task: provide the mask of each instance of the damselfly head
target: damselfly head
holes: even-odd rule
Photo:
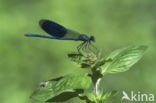
[[[91,41],[95,42],[95,40],[94,36],[92,36],[90,37],[90,41]]]

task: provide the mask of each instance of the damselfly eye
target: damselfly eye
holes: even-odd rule
[[[90,39],[91,41],[95,42],[95,40],[94,36],[91,36]]]

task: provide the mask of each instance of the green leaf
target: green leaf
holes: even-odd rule
[[[83,61],[83,56],[84,55],[75,53],[71,53],[69,54],[68,55],[68,56],[71,60],[72,61],[78,64],[81,64]]]
[[[108,60],[103,59],[99,61],[94,65],[95,66],[91,68],[93,69],[97,69],[98,70],[97,68],[101,67],[103,65],[108,62],[112,62],[112,59],[108,59]]]
[[[112,62],[107,62],[103,65],[101,70],[100,70],[103,75],[106,73],[113,73],[124,72],[126,71],[140,59],[141,59],[141,58],[145,52],[147,48],[147,46],[130,46],[120,49],[116,50],[108,55],[109,56],[106,56],[105,60],[113,59],[112,60]]]
[[[93,92],[86,92],[82,94],[79,94],[79,98],[82,100],[85,100],[86,102],[87,103],[95,103],[96,99],[96,98]]]
[[[113,97],[113,96],[118,92],[114,90],[106,93],[105,94],[102,98],[102,103],[104,103]]]
[[[71,98],[78,96],[78,94],[82,93],[84,89],[88,89],[90,87],[91,83],[91,78],[85,75],[80,75],[76,76],[66,76],[62,78],[58,79],[56,80],[58,81],[48,81],[44,87],[41,87],[35,90],[31,97],[33,99],[40,101],[47,102],[45,101],[56,102],[60,102],[65,101]],[[53,80],[55,80],[54,78]]]
[[[90,65],[86,63],[82,63],[81,66],[81,68],[90,68]]]
[[[71,91],[61,93],[60,95],[56,96],[53,98],[46,101],[47,102],[63,102],[75,97],[78,97],[78,94],[82,93],[85,91],[82,89],[77,89],[73,92],[69,92]]]
[[[79,96],[81,100],[85,100],[86,102],[87,103],[105,103],[114,96],[114,95],[118,92],[114,90],[109,92],[105,93],[105,95],[103,95],[103,89],[101,89],[98,94],[99,95],[95,96],[94,91],[89,92],[89,91],[82,94],[79,94]]]

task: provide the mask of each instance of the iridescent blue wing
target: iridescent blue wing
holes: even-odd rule
[[[79,38],[79,37],[81,34],[80,33],[66,28],[52,21],[43,19],[42,21],[41,19],[39,23],[41,28],[46,32],[51,35],[56,37],[71,38]]]
[[[40,26],[44,31],[53,36],[58,37],[64,37],[66,35],[67,31],[68,30],[64,27],[52,21],[48,20],[40,20],[39,25],[40,23]]]
[[[81,34],[80,33],[66,28],[52,21],[43,19],[39,22],[41,28],[47,33],[52,36],[47,36],[35,34],[25,34],[25,36],[30,37],[35,37],[48,38],[52,39],[67,40],[81,40],[80,37]]]

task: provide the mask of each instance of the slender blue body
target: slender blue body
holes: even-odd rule
[[[47,38],[52,39],[65,40],[76,40],[76,41],[81,39],[77,38],[63,38],[51,36],[47,36],[36,34],[25,34],[25,36],[32,37],[36,37]]]
[[[66,28],[52,21],[48,20],[40,20],[39,24],[40,26],[44,31],[50,35],[50,36],[41,35],[37,34],[25,34],[25,36],[30,37],[34,37],[47,38],[51,39],[64,40],[72,40],[79,41],[83,41],[83,43],[78,46],[77,47],[79,54],[81,49],[83,50],[87,48],[90,50],[90,44],[94,49],[95,47],[91,45],[91,41],[95,41],[94,38],[94,36],[88,37],[88,36],[84,34],[80,34],[80,33]]]
[[[40,20],[39,24],[42,29],[51,36],[47,36],[36,34],[25,34],[25,36],[30,37],[37,37],[46,38],[53,39],[64,40],[68,40],[83,41],[89,41],[90,39],[87,35],[78,33],[78,32],[68,29],[52,21],[48,20]]]

